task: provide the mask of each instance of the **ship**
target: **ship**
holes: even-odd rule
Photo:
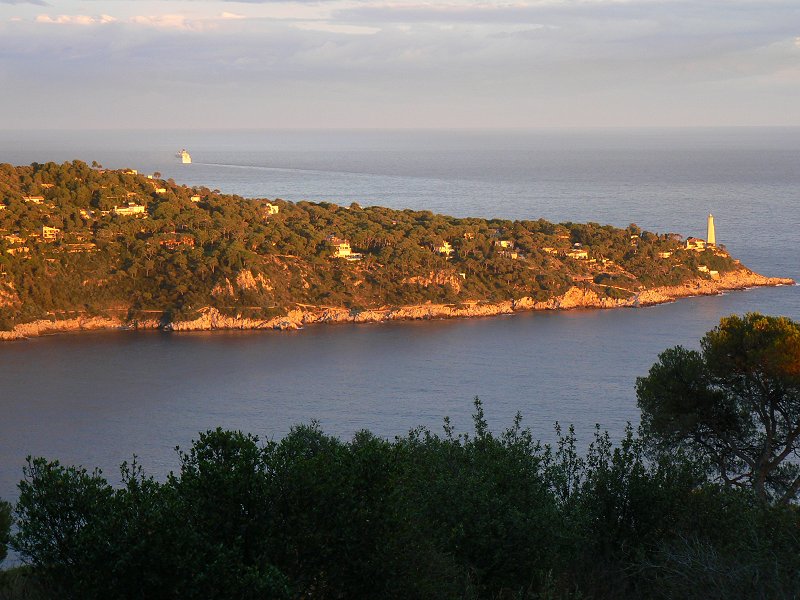
[[[191,164],[192,161],[191,156],[187,150],[185,149],[181,149],[176,155],[176,156],[181,159],[182,164]]]

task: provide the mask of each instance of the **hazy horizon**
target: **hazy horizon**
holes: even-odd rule
[[[668,0],[522,0],[510,3],[487,0],[454,0],[430,4],[412,0],[226,1],[220,0],[0,0],[0,84],[7,93],[0,96],[1,129],[157,129],[408,130],[586,128],[780,127],[800,124],[800,4],[791,0],[740,0],[735,2]]]
[[[13,127],[3,128],[5,132],[25,132],[29,131],[48,132],[101,132],[105,131],[128,132],[202,132],[286,132],[387,132],[398,133],[429,132],[456,133],[460,132],[489,133],[496,132],[525,133],[566,131],[583,132],[604,132],[625,131],[636,132],[659,131],[744,130],[783,130],[800,129],[800,124],[776,125],[656,125],[580,126],[562,125],[519,127],[515,126],[499,127],[440,127],[434,126],[424,127],[420,126],[410,127],[339,127],[335,126],[297,127],[239,127],[231,126],[205,127],[99,127],[75,126],[53,127]]]

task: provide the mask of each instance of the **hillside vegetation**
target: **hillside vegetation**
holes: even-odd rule
[[[676,284],[736,268],[737,263],[722,250],[686,251],[679,235],[644,232],[632,224],[626,230],[605,225],[449,217],[428,212],[324,203],[254,200],[203,188],[190,188],[159,177],[75,162],[21,165],[0,164],[0,330],[41,318],[57,319],[76,314],[111,314],[129,319],[186,319],[203,307],[214,307],[224,314],[269,318],[301,305],[343,307],[355,309],[434,303],[496,302],[527,297],[545,301],[576,285],[613,298],[629,297],[643,288]]]

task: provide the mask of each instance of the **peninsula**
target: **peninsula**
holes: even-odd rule
[[[609,225],[450,217],[422,211],[246,198],[164,180],[159,173],[144,176],[131,169],[111,170],[77,161],[24,166],[0,165],[0,340],[17,339],[50,332],[106,328],[158,328],[169,330],[250,329],[290,329],[317,322],[361,322],[407,319],[485,316],[528,310],[640,306],[746,287],[791,284],[791,279],[765,277],[749,270],[716,242],[711,218],[707,240],[644,231],[633,224],[623,230]]]

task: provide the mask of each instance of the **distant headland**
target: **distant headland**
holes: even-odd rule
[[[236,329],[295,329],[311,323],[490,316],[524,310],[632,307],[750,287],[794,284],[791,279],[766,277],[750,271],[717,243],[714,219],[709,214],[707,239],[683,238],[675,233],[654,234],[632,225],[624,229],[607,225],[451,217],[423,211],[244,198],[201,187],[189,187],[130,169],[112,170],[75,161],[24,166],[0,165],[0,340],[18,339],[52,332],[108,328],[187,330]]]

